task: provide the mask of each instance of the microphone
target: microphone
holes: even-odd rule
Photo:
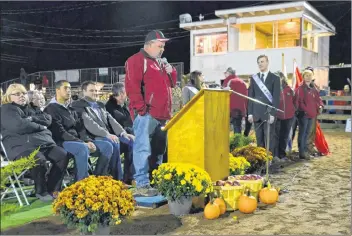
[[[160,59],[160,63],[164,65],[164,66],[168,64],[169,64],[166,58],[164,57]],[[170,75],[170,73],[166,73],[169,75]]]

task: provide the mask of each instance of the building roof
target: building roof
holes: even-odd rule
[[[336,34],[336,30],[332,23],[330,22],[320,13],[312,6],[308,3],[304,1],[297,2],[288,2],[276,4],[272,4],[259,6],[255,6],[239,8],[232,9],[220,10],[215,11],[215,15],[223,19],[199,21],[190,23],[180,24],[180,28],[188,30],[200,29],[205,28],[214,28],[225,27],[227,24],[227,19],[229,19],[229,23],[232,24],[253,23],[259,21],[268,21],[281,20],[281,18],[297,18],[304,17],[321,28],[323,30],[332,34]],[[281,16],[278,18],[276,17]]]

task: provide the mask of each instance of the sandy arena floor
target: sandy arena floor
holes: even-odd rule
[[[278,185],[282,188],[287,186],[289,192],[281,195],[278,205],[268,207],[260,206],[254,214],[247,215],[237,212],[228,213],[216,220],[210,221],[204,219],[202,213],[193,214],[179,218],[169,215],[167,205],[154,210],[144,209],[137,210],[133,219],[111,229],[111,234],[150,235],[156,234],[193,235],[212,235],[217,234],[226,235],[291,234],[302,234],[351,235],[351,135],[344,133],[325,133],[332,154],[330,156],[315,158],[310,161],[301,161],[287,166],[271,176],[272,185]],[[1,234],[77,234],[76,230],[68,230],[61,222],[59,218],[54,216],[39,220],[23,226],[7,230]],[[233,221],[233,216],[237,216],[238,221]]]

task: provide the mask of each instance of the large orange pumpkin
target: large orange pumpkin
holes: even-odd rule
[[[247,214],[252,213],[256,210],[257,206],[257,199],[249,194],[249,190],[246,192],[248,192],[246,196],[246,194],[241,195],[238,202],[238,207],[240,212],[245,213]]]
[[[214,201],[214,203],[216,206],[217,204],[220,210],[220,215],[223,215],[226,211],[226,205],[225,201],[221,198],[216,198]]]
[[[259,198],[262,203],[267,204],[275,204],[278,200],[279,195],[278,190],[272,187],[271,188],[270,182],[268,182],[267,187],[263,188],[259,193]]]
[[[220,215],[220,209],[218,205],[213,203],[214,202],[209,202],[206,206],[204,210],[204,216],[205,218],[210,220],[217,219]]]

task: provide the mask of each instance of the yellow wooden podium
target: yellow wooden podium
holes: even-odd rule
[[[230,91],[214,89],[202,89],[192,100],[183,107],[180,112],[175,115],[166,125],[163,129],[168,131],[168,162],[173,162],[190,163],[202,168],[208,172],[213,181],[219,180],[229,175],[229,121],[230,115],[229,113]]]

